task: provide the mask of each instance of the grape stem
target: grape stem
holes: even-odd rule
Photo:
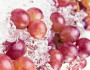
[[[77,8],[77,12],[80,12],[80,9],[79,2],[80,1],[76,0]]]

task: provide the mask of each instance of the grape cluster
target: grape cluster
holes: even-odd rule
[[[5,41],[3,44],[5,48],[4,52],[6,53],[4,54],[0,54],[0,70],[37,70],[33,61],[29,58],[24,56],[26,54],[27,48],[27,47],[24,41],[20,39],[17,39],[17,40],[13,42]],[[32,8],[31,8],[26,11],[22,9],[15,9],[11,12],[11,16],[10,19],[14,24],[16,27],[16,29],[23,29],[27,28],[27,32],[31,33],[30,34],[33,38],[38,40],[43,38],[45,36],[47,29],[45,24],[41,19],[43,18],[43,14],[41,10],[35,7],[34,7]]]
[[[50,19],[51,20],[53,24],[52,25],[52,32],[48,40],[49,41],[49,45],[52,46],[51,50],[49,52],[50,56],[50,60],[51,59],[49,63],[50,63],[50,64],[53,68],[55,70],[60,70],[61,67],[63,63],[69,63],[71,66],[74,61],[76,62],[78,62],[78,65],[77,63],[73,65],[75,66],[73,66],[69,67],[68,70],[79,70],[79,68],[83,69],[86,66],[87,62],[85,58],[89,56],[90,56],[90,40],[86,38],[80,38],[80,31],[77,26],[68,24],[67,25],[65,19],[61,12],[58,12],[58,9],[61,7],[65,7],[69,5],[73,6],[72,7],[76,5],[77,7],[78,8],[71,11],[75,13],[79,12],[79,10],[84,10],[85,12],[88,8],[90,9],[89,3],[88,5],[89,2],[90,4],[90,1],[88,0],[87,1],[83,0],[82,2],[77,1],[75,2],[76,1],[66,0],[54,0],[55,4],[57,3],[58,3],[57,7],[56,4],[55,6],[57,9],[57,13],[55,10],[55,12],[51,14]],[[90,16],[88,13],[88,16],[82,20],[82,21],[86,22],[84,24],[82,23],[83,24],[83,28],[87,30],[89,30],[89,24],[90,20],[89,16]],[[77,60],[78,56],[80,59],[81,60],[77,61],[74,60]],[[89,11],[87,12],[90,12],[90,10]]]
[[[62,14],[63,13],[58,12],[58,9],[61,7],[65,7],[69,5],[71,5],[73,7],[77,5],[77,9],[71,11],[75,13],[80,11],[78,10],[85,10],[88,15],[87,17],[81,20],[86,22],[83,24],[83,28],[86,28],[84,29],[89,30],[90,28],[89,24],[90,22],[90,0],[83,0],[82,2],[76,1],[77,2],[70,0],[52,0],[59,5],[55,5],[56,9],[57,7],[57,11],[52,13],[50,16],[50,20],[52,23],[51,34],[49,38],[48,39],[48,45],[52,47],[51,48],[48,52],[50,56],[50,61],[48,62],[54,70],[60,70],[61,67],[63,63],[69,63],[71,66],[75,60],[80,63],[78,64],[79,65],[75,64],[67,69],[70,70],[79,70],[79,66],[82,69],[86,66],[87,62],[85,58],[89,56],[90,56],[90,40],[86,38],[80,38],[80,31],[77,26],[73,25],[70,25],[66,24],[66,20]],[[6,54],[0,54],[0,70],[43,70],[43,66],[36,68],[34,63],[30,58],[23,56],[25,55],[27,51],[27,47],[24,41],[20,39],[18,39],[14,42],[9,42],[7,41],[3,43],[4,47],[5,47],[4,52]],[[46,24],[42,20],[44,17],[43,13],[39,8],[33,7],[26,11],[22,9],[15,9],[11,12],[11,16],[10,19],[12,22],[16,27],[16,29],[25,29],[25,27],[30,34],[35,40],[39,40],[43,39],[46,34],[47,30]],[[80,58],[80,60],[77,60],[77,58]]]

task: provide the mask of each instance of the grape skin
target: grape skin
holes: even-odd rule
[[[50,62],[49,62],[53,69],[55,70],[59,70],[61,68],[63,60],[63,56],[60,52],[59,50],[52,49],[49,51],[50,57]]]
[[[69,25],[71,26],[66,26],[60,33],[60,41],[63,42],[75,42],[79,39],[80,33],[80,32],[77,27],[73,26]]]
[[[79,39],[76,43],[77,48],[78,46],[79,57],[84,58],[89,56],[90,54],[90,40],[86,38],[83,38]]]
[[[33,7],[31,9],[30,7],[27,11],[31,19],[31,22],[35,20],[36,19],[42,19],[44,17],[43,13],[39,8]]]
[[[52,30],[56,32],[60,32],[64,27],[66,22],[65,21],[64,17],[59,13],[57,12],[55,12],[51,14],[50,19],[52,21],[53,25],[52,26]]]
[[[76,47],[73,43],[69,42],[68,43],[64,43],[60,46],[59,51],[63,54],[64,60],[64,62],[68,63],[74,60],[78,55],[78,51]]]
[[[4,54],[0,54],[0,70],[14,70],[14,66],[13,62],[10,58],[9,56],[8,58],[8,56]]]
[[[6,52],[6,56],[7,55],[12,59],[16,59],[24,55],[25,54],[27,49],[25,44],[24,41],[23,41],[19,39],[19,40],[14,42],[9,45],[7,45],[9,46],[5,48],[7,48]]]
[[[29,15],[25,10],[21,9],[14,9],[11,13],[11,17],[10,18],[11,20],[15,25],[17,29],[23,29],[27,27],[28,25],[29,27],[30,21],[30,16]]]
[[[29,25],[28,30],[28,31],[33,38],[36,39],[40,40],[41,39],[45,36],[47,29],[45,23],[42,21],[37,19],[35,20]]]
[[[72,0],[57,0],[57,1],[59,5],[59,7],[65,7],[69,5],[71,1]]]
[[[36,70],[35,66],[32,60],[27,57],[21,57],[17,59],[14,61],[15,70]]]

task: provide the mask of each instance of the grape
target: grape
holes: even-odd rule
[[[69,5],[71,1],[72,0],[57,0],[57,1],[59,5],[59,7],[65,7]]]
[[[27,10],[27,11],[30,16],[31,20],[31,22],[35,20],[36,19],[42,19],[43,18],[43,14],[41,10],[38,8],[34,7]]]
[[[83,38],[79,39],[76,43],[77,48],[78,47],[79,56],[83,58],[84,58],[90,55],[90,40],[86,38]]]
[[[45,23],[43,21],[36,19],[38,20],[34,20],[28,28],[28,31],[33,38],[36,39],[41,39],[45,36],[47,29]]]
[[[35,66],[32,60],[27,57],[21,57],[17,59],[14,61],[15,70],[36,70]]]
[[[63,61],[68,63],[74,60],[77,56],[78,55],[78,51],[75,45],[72,44],[74,43],[69,42],[68,43],[64,43],[60,46],[59,50],[63,55],[64,59],[65,60]]]
[[[60,32],[63,28],[65,25],[65,20],[63,16],[59,13],[57,12],[55,12],[51,14],[50,19],[52,21],[53,25],[52,26],[52,30],[54,30],[56,32]]]
[[[87,8],[90,8],[90,0],[82,0],[82,5]]]
[[[55,44],[59,47],[62,43],[61,41],[60,43],[60,38],[58,37],[60,37],[58,33],[56,33],[53,39],[55,40],[53,40]]]
[[[55,70],[59,70],[61,68],[63,60],[63,57],[59,50],[52,49],[49,51],[50,57],[50,62],[49,62],[53,69]]]
[[[14,66],[12,60],[7,56],[3,54],[0,54],[0,70],[14,70]]]
[[[77,64],[73,66],[72,69],[73,70],[79,70],[79,66]]]
[[[86,9],[82,4],[82,2],[79,2],[79,6],[81,11],[83,8],[84,12]]]
[[[16,9],[12,11],[11,14],[11,19],[12,21],[15,25],[17,29],[23,29],[27,27],[29,25],[30,21],[30,16],[29,15],[25,10],[21,9]]]
[[[66,26],[62,31],[60,34],[60,38],[61,42],[75,42],[79,39],[80,33],[80,32],[77,27],[73,26]]]
[[[24,42],[25,41],[23,41],[19,39],[18,41],[11,43],[11,45],[8,45],[8,50],[7,48],[6,55],[8,55],[10,58],[15,59],[16,59],[22,56],[26,53],[26,46]]]
[[[52,43],[53,39],[53,34],[52,32],[48,38],[48,43]]]
[[[87,65],[87,63],[86,59],[81,59],[80,64],[80,66],[82,69],[86,67],[85,66]]]

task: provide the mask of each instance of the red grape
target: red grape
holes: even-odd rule
[[[80,64],[80,66],[82,69],[86,67],[85,66],[87,65],[87,63],[86,59],[81,59]]]
[[[43,14],[41,10],[38,8],[34,7],[27,10],[27,11],[30,16],[31,20],[31,22],[35,20],[36,19],[42,19],[43,18]]]
[[[76,6],[76,2],[72,1],[71,0],[70,4],[72,7]]]
[[[79,39],[80,33],[80,32],[77,27],[73,26],[66,26],[62,31],[60,34],[60,38],[61,42],[75,42]]]
[[[90,0],[82,0],[82,3],[84,7],[89,8],[90,8]]]
[[[16,9],[12,11],[11,14],[11,19],[14,24],[15,24],[16,28],[21,29],[23,29],[27,27],[30,23],[30,16],[29,15],[25,10],[21,9]]]
[[[65,63],[66,62],[70,62],[76,58],[78,54],[78,51],[75,45],[72,44],[74,43],[69,42],[67,43],[65,43],[60,46],[59,50],[63,55]]]
[[[11,43],[11,45],[9,45],[7,49],[6,54],[7,55],[13,59],[16,59],[22,56],[26,53],[26,47],[24,41],[23,41],[19,39],[18,41]]]
[[[76,44],[78,48],[79,56],[83,58],[88,57],[86,56],[90,55],[90,40],[86,38],[83,38],[79,39],[76,43]]]
[[[54,70],[59,70],[61,68],[63,60],[63,57],[59,50],[52,49],[49,51],[50,57],[50,62],[49,62],[51,66],[52,66]]]
[[[71,70],[79,70],[79,66],[77,64],[73,66]]]
[[[60,32],[63,28],[65,25],[65,20],[63,16],[59,13],[57,12],[55,12],[51,14],[50,19],[52,21],[53,25],[52,26],[52,30],[54,30],[56,32]]]
[[[3,54],[0,54],[0,70],[14,70],[14,66],[12,60],[7,56]]]
[[[21,57],[17,59],[14,61],[15,70],[36,70],[35,66],[32,60],[27,57]]]
[[[57,0],[57,1],[59,5],[59,7],[64,7],[69,5],[72,0]]]
[[[36,19],[38,20],[34,20],[30,25],[28,28],[28,31],[33,38],[36,39],[41,39],[45,36],[47,29],[45,23],[43,21]]]

